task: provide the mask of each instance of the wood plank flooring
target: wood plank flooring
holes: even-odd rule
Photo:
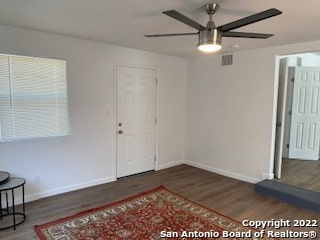
[[[255,220],[287,219],[292,221],[295,219],[315,219],[320,221],[320,213],[305,210],[254,192],[254,185],[222,176],[200,169],[185,165],[182,165],[155,172],[149,172],[120,179],[114,182],[67,193],[34,201],[26,204],[27,221],[14,230],[8,230],[0,231],[0,240],[25,240],[38,239],[33,229],[33,225],[41,224],[64,217],[127,197],[156,187],[160,185],[164,185],[169,189],[189,199],[237,220],[241,221],[245,219]],[[313,230],[310,228],[303,228],[302,230]],[[319,235],[320,233],[319,228],[315,228]],[[298,231],[298,228],[292,228],[293,231]]]
[[[315,161],[291,159],[283,158],[282,171],[282,175],[280,182],[299,187],[318,192],[320,192],[320,161]]]

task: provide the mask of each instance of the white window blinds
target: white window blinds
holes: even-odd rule
[[[0,141],[11,141],[15,140],[68,135],[69,130],[68,121],[67,95],[66,78],[66,61],[61,60],[1,54],[0,55]]]

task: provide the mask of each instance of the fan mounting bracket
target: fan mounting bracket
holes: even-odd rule
[[[208,15],[213,15],[219,8],[220,7],[219,4],[215,3],[211,3],[203,5],[202,9],[203,7],[203,11],[204,10],[206,11]]]

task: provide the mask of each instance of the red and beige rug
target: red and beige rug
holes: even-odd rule
[[[120,239],[133,240],[182,239],[259,239],[254,237],[256,230],[244,227],[238,222],[232,219],[194,203],[160,186],[160,187],[117,202],[113,203],[94,209],[82,212],[70,217],[65,218],[41,225],[35,226],[35,231],[41,240],[110,240],[116,240]]]

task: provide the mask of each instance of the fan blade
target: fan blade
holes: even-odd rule
[[[260,21],[277,15],[282,14],[282,12],[274,8],[267,10],[250,16],[243,18],[227,24],[218,27],[218,31],[219,30],[223,32],[229,31],[244,26]]]
[[[194,35],[198,35],[198,33],[176,33],[172,34],[155,34],[143,35],[148,38],[157,37],[162,37],[177,36],[183,36]]]
[[[166,11],[162,13],[173,18],[177,20],[194,28],[197,30],[204,30],[205,28],[205,27],[191,19],[178,12],[175,10],[169,10],[171,11]]]
[[[251,38],[266,39],[275,35],[271,34],[255,33],[239,32],[222,32],[222,36],[224,37],[228,37],[243,38]]]

